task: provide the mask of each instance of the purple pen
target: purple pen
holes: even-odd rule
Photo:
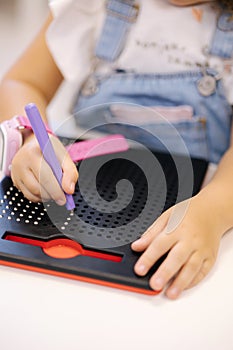
[[[41,149],[44,158],[51,168],[57,180],[61,186],[63,174],[62,169],[56,155],[49,137],[42,119],[38,109],[35,104],[31,103],[25,106],[25,111],[30,122],[34,133],[37,139]],[[66,199],[66,207],[68,210],[72,210],[76,207],[73,198],[73,196],[65,193]]]

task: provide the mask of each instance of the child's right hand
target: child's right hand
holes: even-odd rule
[[[135,266],[135,272],[140,276],[144,276],[159,258],[168,253],[165,259],[150,279],[150,285],[153,290],[160,291],[166,288],[166,295],[171,299],[176,299],[184,290],[192,287],[201,281],[212,268],[216,260],[221,238],[225,231],[221,213],[218,207],[214,205],[213,196],[203,189],[202,192],[188,200],[179,203],[165,211],[137,241],[133,242],[132,247],[133,250],[142,253]]]
[[[33,133],[27,137],[23,145],[13,159],[11,171],[11,177],[14,184],[24,195],[28,199],[34,202],[45,201],[52,199],[59,205],[64,205],[66,202],[66,198],[64,192],[68,194],[73,194],[78,177],[78,173],[75,165],[71,159],[65,148],[59,140],[59,139],[54,136],[50,136],[54,149],[62,168],[63,173],[62,186],[62,190],[50,167],[44,159],[37,140]]]

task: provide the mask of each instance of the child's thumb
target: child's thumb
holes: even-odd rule
[[[75,185],[78,179],[78,172],[76,167],[69,155],[67,155],[64,160],[62,164],[63,174],[62,183],[62,187],[64,191],[68,194],[73,194],[75,189]]]

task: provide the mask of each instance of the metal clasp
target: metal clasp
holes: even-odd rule
[[[125,21],[133,23],[134,22],[137,20],[138,15],[140,7],[139,4],[132,4],[132,1],[128,0],[124,1],[125,0],[118,0],[119,3],[120,1],[123,5],[124,4],[131,6],[133,10],[130,16],[124,15],[123,14],[113,10],[110,8],[109,7],[109,1],[106,1],[106,7],[107,13],[111,15],[119,18]]]

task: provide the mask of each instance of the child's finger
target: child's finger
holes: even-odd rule
[[[161,235],[153,240],[138,260],[134,268],[135,272],[139,275],[145,275],[154,264],[155,262],[172,248],[176,242],[176,238],[172,235],[168,235],[161,233]]]
[[[165,212],[167,213],[164,213],[150,226],[140,238],[132,243],[131,248],[135,251],[139,252],[143,251],[148,247],[158,234],[162,232],[166,225],[169,217],[169,213]]]
[[[78,179],[78,172],[76,166],[71,159],[69,155],[66,155],[63,160],[62,165],[63,172],[62,185],[64,191],[69,194],[73,194],[75,189],[75,185]]]
[[[41,197],[38,195],[37,195],[27,188],[23,182],[19,181],[17,185],[15,186],[23,193],[24,197],[33,202],[41,202]]]
[[[57,157],[61,165],[63,173],[62,183],[62,187],[65,192],[72,195],[75,189],[75,185],[78,179],[78,172],[76,166],[72,160],[69,154],[66,149],[62,144],[57,138],[51,137],[51,141],[53,145],[56,152]]]
[[[31,171],[27,171],[27,175],[26,173],[25,175],[27,179],[26,183],[21,179],[18,180],[19,186],[16,187],[19,188],[27,199],[32,201],[33,202],[41,202],[41,199],[46,200],[50,199],[50,197],[46,190],[42,188],[38,181],[35,177],[33,173]]]
[[[186,262],[181,270],[177,275],[177,276],[172,283],[168,288],[166,292],[166,295],[171,299],[175,299],[181,294],[183,290],[187,289],[191,282],[199,273],[201,269],[203,260],[201,259],[199,254],[195,251],[191,256],[189,260]]]
[[[197,284],[202,281],[209,272],[211,269],[214,263],[213,261],[212,263],[210,259],[205,259],[201,266],[200,270],[199,271],[190,283],[186,288],[186,289],[194,287]]]
[[[11,177],[14,184],[24,195],[27,199],[32,201],[35,202],[41,201],[41,187],[33,172],[28,168],[27,168],[19,175],[21,176],[16,176],[20,174],[15,175],[15,171],[14,173],[13,171]],[[44,190],[44,195],[47,200],[49,198],[48,193]]]
[[[64,205],[66,202],[66,198],[64,192],[61,187],[59,183],[54,175],[52,170],[45,160],[43,158],[40,164],[36,164],[34,169],[33,169],[35,176],[39,176],[38,177],[37,179],[42,189],[42,186],[49,195],[49,198],[51,198],[59,205]]]
[[[188,260],[193,252],[185,246],[185,245],[181,243],[178,243],[174,246],[173,246],[169,253],[163,262],[158,269],[151,278],[150,281],[150,286],[155,290],[162,290],[171,279],[175,276]]]

